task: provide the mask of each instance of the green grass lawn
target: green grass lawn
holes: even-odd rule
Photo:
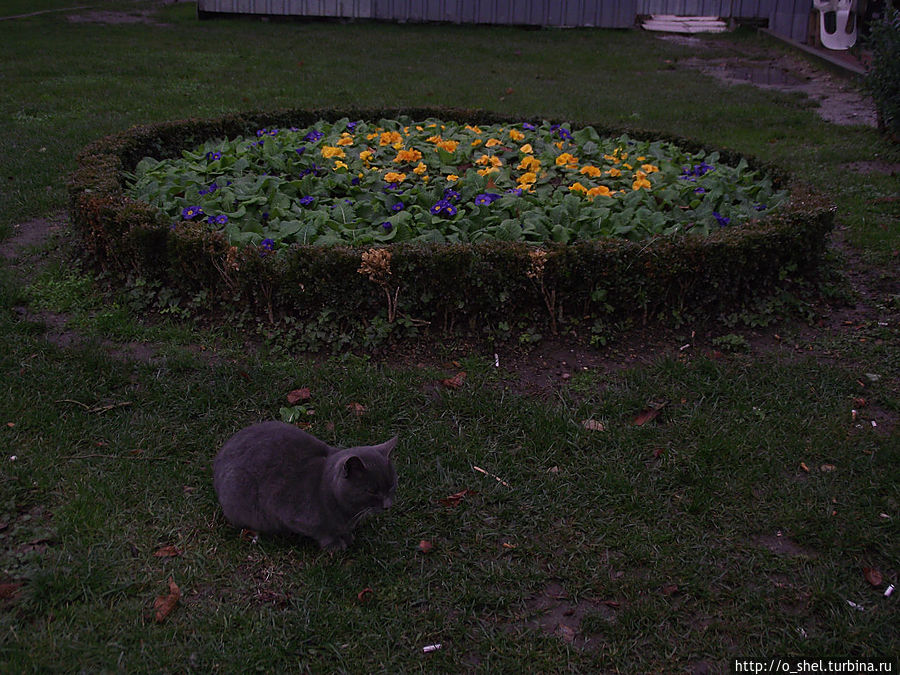
[[[730,88],[677,63],[694,55],[714,59],[737,48],[784,49],[751,33],[704,38],[705,48],[684,47],[641,32],[216,20],[197,23],[192,2],[161,7],[150,24],[70,22],[65,11],[0,23],[0,234],[27,220],[57,216],[65,206],[65,180],[79,148],[99,136],[145,122],[275,107],[436,105],[654,129],[724,146],[780,164],[829,194],[837,205],[839,230],[851,244],[834,262],[867,290],[845,326],[820,305],[811,326],[781,321],[741,339],[723,324],[695,341],[735,347],[736,354],[687,349],[692,327],[664,355],[643,354],[640,337],[599,354],[609,366],[633,351],[644,355],[639,367],[585,370],[538,394],[526,392],[505,351],[495,369],[493,352],[401,354],[385,359],[349,355],[327,358],[272,350],[232,327],[201,327],[176,315],[145,321],[140,291],[111,292],[72,259],[65,231],[23,259],[0,264],[0,672],[657,672],[726,671],[735,657],[894,657],[900,652],[898,596],[883,597],[886,584],[898,582],[900,359],[896,252],[900,246],[896,175],[854,173],[846,165],[863,161],[900,162],[900,153],[869,128],[828,125],[804,98],[742,86]],[[353,548],[334,555],[278,538],[249,542],[225,524],[212,491],[210,461],[223,441],[241,426],[278,416],[288,391],[309,386],[312,432],[338,446],[381,441],[396,433],[399,489],[395,508],[362,525]],[[154,600],[169,593],[170,578],[182,592],[176,607],[161,623],[154,620]],[[2,14],[79,5],[45,2],[12,4]],[[124,11],[150,9],[152,2],[84,3]],[[666,401],[656,420],[637,426],[636,415]],[[468,375],[459,390],[438,384],[461,369]],[[866,580],[865,567],[883,576],[878,588]],[[439,500],[469,489],[455,507]],[[177,556],[154,555],[177,546]]]

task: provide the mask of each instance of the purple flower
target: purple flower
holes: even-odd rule
[[[385,221],[381,223],[381,227],[387,232],[392,231],[393,227],[392,223]]]
[[[191,220],[197,217],[204,215],[203,209],[199,206],[190,206],[182,209],[182,218],[185,220]]]
[[[302,156],[305,151],[306,151],[306,147],[305,146],[301,146],[301,147],[295,149],[295,152],[299,155],[297,156]]]
[[[206,153],[206,157],[207,161],[216,161],[221,159],[221,152],[215,152],[211,151]]]
[[[501,198],[501,195],[493,193],[481,193],[475,197],[474,202],[477,205],[490,205],[495,201]]]
[[[325,136],[323,132],[316,130],[312,130],[305,136],[305,140],[309,142],[315,142],[319,140]]]
[[[519,196],[521,196],[523,192],[523,188],[514,188],[507,190],[508,193],[513,194]]]
[[[556,131],[559,137],[563,140],[572,140],[572,136],[571,133],[560,125],[551,125],[551,131]]]
[[[706,192],[705,188],[701,187],[696,187],[693,192],[697,194],[705,194]]]
[[[307,195],[299,199],[299,203],[303,206],[312,206],[316,199],[312,196]]]
[[[713,215],[717,221],[717,222],[720,227],[724,227],[730,224],[731,221],[729,217],[723,216],[717,212],[713,212]]]
[[[211,194],[215,192],[219,187],[216,182],[213,182],[208,188],[202,189],[198,191],[198,194],[201,195]]]
[[[269,238],[264,238],[260,244],[260,248],[261,248],[267,251],[272,251],[275,247],[275,243],[273,239]]]
[[[450,188],[444,190],[443,196],[443,200],[455,202],[460,200],[460,193]]]
[[[359,123],[360,122],[349,122],[347,125],[347,130],[352,132]]]
[[[263,128],[256,131],[256,135],[258,138],[263,136],[267,134],[267,129]]]
[[[767,209],[767,205],[759,203],[761,204],[755,204],[754,209],[757,211],[762,211]]]
[[[451,217],[457,214],[457,208],[453,204],[445,199],[442,199],[435,203],[430,210],[433,215]]]
[[[523,129],[530,131],[535,131],[536,129],[535,125],[534,125],[530,123],[526,122],[522,124]]]
[[[391,206],[391,210],[395,212],[399,212],[403,210],[404,210],[405,206],[403,202],[397,202]]]
[[[215,216],[210,215],[207,219],[208,224],[214,224],[223,225],[227,224],[229,220],[227,215],[224,214],[220,214]]]

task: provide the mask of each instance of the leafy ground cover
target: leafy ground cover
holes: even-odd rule
[[[494,239],[539,243],[615,237],[643,240],[655,236],[689,232],[703,234],[720,227],[747,222],[775,208],[788,197],[785,190],[775,191],[771,179],[742,160],[734,167],[720,161],[718,153],[689,153],[670,143],[631,140],[628,136],[603,139],[593,127],[574,129],[561,124],[466,125],[436,120],[383,120],[377,123],[343,119],[332,124],[323,121],[307,129],[259,129],[253,139],[212,140],[174,160],[143,159],[136,167],[130,194],[161,209],[175,221],[204,220],[235,245],[251,243],[273,250],[290,243],[325,245],[345,242],[355,245],[407,241],[466,243]]]
[[[10,128],[0,139],[2,217],[10,236],[0,244],[0,671],[246,672],[253,669],[323,672],[493,672],[527,668],[543,672],[722,672],[737,657],[893,657],[899,652],[897,595],[883,592],[898,581],[898,419],[900,408],[897,178],[889,170],[900,158],[871,128],[827,125],[804,98],[748,87],[728,87],[678,64],[678,59],[764,53],[780,47],[750,34],[711,37],[685,47],[636,32],[473,29],[461,27],[194,22],[192,4],[106,3],[110,11],[152,10],[153,23],[70,22],[62,12],[21,20],[0,45],[4,84],[0,109]],[[422,102],[485,107],[527,118],[590,118],[643,125],[779,162],[835,197],[840,225],[831,254],[833,277],[820,287],[832,301],[810,294],[748,299],[747,309],[710,326],[687,323],[674,331],[620,330],[605,351],[586,350],[573,340],[542,341],[528,351],[507,345],[429,346],[383,359],[354,355],[324,359],[276,349],[230,326],[203,328],[173,312],[157,316],[140,286],[110,290],[73,260],[61,211],[65,177],[77,149],[96,136],[145,121],[217,114],[237,105],[338,105],[348,100],[376,105]],[[292,407],[328,442],[347,445],[399,434],[400,490],[395,508],[364,526],[353,549],[333,556],[285,540],[247,541],[226,526],[216,508],[208,465],[218,445],[239,426],[279,415]],[[360,70],[378,52],[380,79]]]

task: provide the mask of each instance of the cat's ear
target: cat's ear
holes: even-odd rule
[[[355,455],[350,455],[345,461],[343,467],[343,474],[347,479],[362,475],[366,472],[366,468],[361,458]]]
[[[373,447],[377,450],[387,458],[389,458],[391,453],[396,446],[398,442],[398,436],[394,436],[393,438],[386,442],[381,444]]]

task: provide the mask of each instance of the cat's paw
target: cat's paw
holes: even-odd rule
[[[318,542],[322,549],[334,552],[346,550],[352,541],[352,535],[342,536],[324,537],[319,539]]]

